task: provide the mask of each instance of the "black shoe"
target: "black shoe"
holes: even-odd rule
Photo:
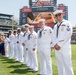
[[[28,70],[32,70],[32,68],[27,68]]]
[[[39,72],[37,71],[33,71],[33,73]]]
[[[38,74],[36,75],[40,75],[42,74]]]

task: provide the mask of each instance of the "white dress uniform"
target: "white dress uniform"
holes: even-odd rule
[[[52,62],[50,58],[51,48],[51,41],[52,33],[52,29],[50,27],[46,26],[44,26],[44,29],[40,29],[38,32],[38,41],[37,39],[38,45],[38,51],[40,62],[40,74],[43,75],[52,75]]]
[[[14,35],[12,34],[10,35],[9,36],[9,43],[10,41],[9,45],[10,49],[9,58],[13,58],[14,56]]]
[[[28,48],[29,56],[30,63],[30,67],[29,68],[33,69],[35,71],[39,70],[38,69],[37,56],[37,33],[34,31],[28,35],[28,46],[29,44]],[[35,51],[33,51],[33,48],[35,48]]]
[[[4,44],[5,50],[5,56],[8,57],[9,57],[9,38],[6,37],[4,40]]]
[[[18,34],[14,35],[14,56],[15,60],[18,60],[18,54],[17,43],[17,35]]]
[[[19,62],[23,62],[23,47],[22,42],[23,38],[22,40],[23,36],[23,32],[20,32],[17,36],[17,43],[18,55],[18,60]]]
[[[28,36],[30,32],[29,31],[25,31],[23,37],[23,43],[25,43],[24,49],[23,53],[24,51],[24,65],[25,63],[28,67],[29,65],[29,59],[28,50],[26,50],[27,43],[28,39]]]
[[[72,26],[69,21],[65,20],[64,19],[61,23],[57,23],[54,28],[53,33],[53,45],[58,44],[61,48],[59,51],[55,50],[55,53],[57,61],[58,71],[58,75],[74,75],[72,67],[71,58],[71,50],[70,41],[72,34]],[[58,28],[59,25],[59,30]]]

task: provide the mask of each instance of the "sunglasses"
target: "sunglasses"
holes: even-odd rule
[[[56,13],[55,17],[60,16],[61,16],[61,13],[57,14]]]

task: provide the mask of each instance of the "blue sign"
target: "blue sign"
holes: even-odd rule
[[[53,6],[49,6],[47,7],[32,7],[32,12],[53,12],[54,11],[54,7]]]
[[[25,12],[21,12],[20,10],[20,25],[26,24],[27,22],[27,13]]]

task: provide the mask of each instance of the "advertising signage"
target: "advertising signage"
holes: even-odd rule
[[[22,13],[27,12],[53,12],[54,11],[54,7],[52,6],[48,6],[46,7],[37,7],[27,8],[23,8],[21,9]]]
[[[27,12],[22,12],[20,9],[20,25],[28,23],[27,22],[27,14],[28,16]]]
[[[66,19],[68,19],[68,7],[66,6],[58,6],[59,11],[60,10],[63,10],[63,17]]]
[[[53,12],[54,11],[54,7],[49,7],[51,6],[47,7],[32,7],[32,12]]]
[[[23,7],[22,12],[32,12],[32,8],[24,8]]]
[[[31,6],[54,6],[56,4],[56,0],[33,0],[35,3]]]

